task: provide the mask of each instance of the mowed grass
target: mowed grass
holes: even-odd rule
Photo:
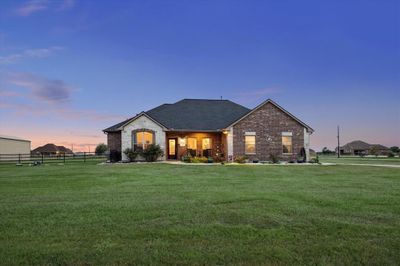
[[[387,157],[381,157],[365,156],[367,157],[353,156],[341,155],[340,159],[339,157],[338,159],[336,155],[321,155],[319,156],[320,162],[328,163],[347,164],[364,164],[385,165],[399,165],[400,167],[400,158],[396,156],[396,157],[391,158]]]
[[[392,265],[400,263],[400,169],[362,166],[193,166],[157,164],[102,165],[86,164],[61,166],[57,165],[34,167],[0,166],[0,263],[5,265],[22,264],[58,264],[81,265],[128,264],[238,264],[244,265],[277,264],[319,264],[354,265],[359,264]]]

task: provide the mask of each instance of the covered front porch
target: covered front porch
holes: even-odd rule
[[[222,160],[226,160],[227,152],[227,134],[220,132],[198,132],[176,131],[166,131],[166,160],[181,160],[183,156],[200,157],[204,157]]]

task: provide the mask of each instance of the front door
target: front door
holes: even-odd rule
[[[177,159],[177,139],[175,138],[169,138],[168,141],[168,159]]]

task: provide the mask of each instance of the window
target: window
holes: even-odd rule
[[[255,137],[257,136],[253,135],[245,135],[245,153],[248,154],[255,154]]]
[[[292,153],[292,133],[290,132],[283,132],[282,135],[282,143],[283,153],[289,154]]]
[[[190,150],[197,150],[197,139],[195,138],[188,138],[187,144],[187,148]]]
[[[202,141],[202,150],[206,150],[211,149],[211,138],[203,138]]]
[[[135,133],[134,140],[134,149],[145,149],[149,146],[147,145],[153,144],[153,138],[154,134],[152,132],[144,131],[139,131]]]

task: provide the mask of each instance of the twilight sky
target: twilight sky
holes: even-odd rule
[[[32,148],[49,142],[70,147],[74,143],[74,150],[93,150],[95,145],[106,140],[101,130],[124,119],[163,103],[172,103],[183,98],[229,99],[251,108],[268,98],[272,99],[315,129],[311,146],[318,150],[325,146],[334,148],[336,141],[336,126],[341,124],[342,142],[358,139],[391,146],[400,144],[400,1],[219,1],[159,1],[39,0],[25,1],[3,0],[0,4],[0,134],[18,136],[32,140]]]

